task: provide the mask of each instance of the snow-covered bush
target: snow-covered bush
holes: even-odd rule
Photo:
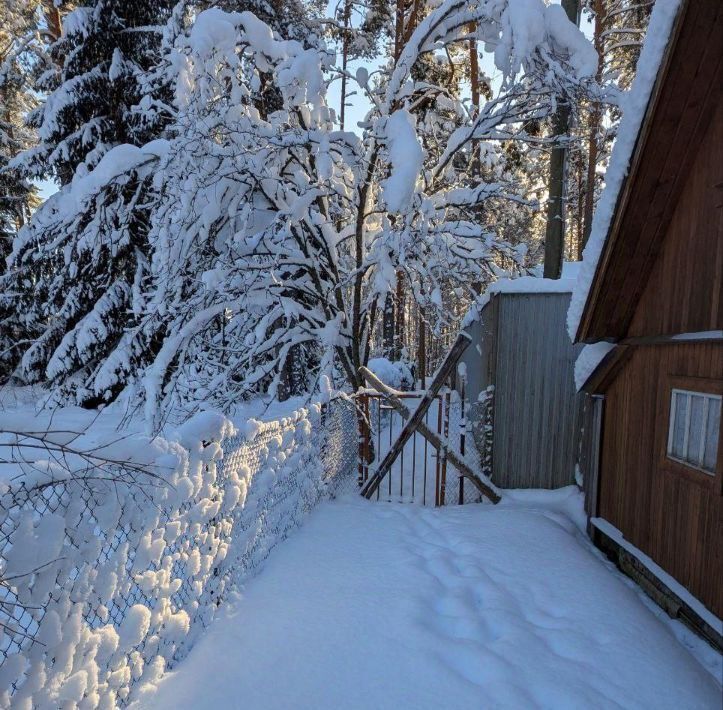
[[[318,405],[296,411],[283,419],[266,423],[249,420],[238,428],[220,414],[200,413],[179,429],[176,441],[134,439],[130,444],[141,448],[155,475],[130,485],[120,477],[87,475],[28,478],[0,490],[0,706],[23,708],[112,708],[127,701],[131,688],[154,682],[167,668],[183,657],[233,586],[251,572],[340,476],[353,469],[356,438],[352,405],[335,400],[324,408]]]

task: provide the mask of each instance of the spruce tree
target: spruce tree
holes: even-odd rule
[[[25,117],[35,106],[36,101],[31,89],[33,81],[42,64],[42,53],[35,29],[37,2],[25,0],[5,0],[0,6],[0,275],[5,272],[7,258],[18,230],[28,221],[31,211],[38,203],[37,190],[12,163],[19,153],[31,145],[34,139],[33,132],[25,125]],[[5,381],[21,353],[20,347],[26,336],[20,315],[13,306],[11,293],[1,292],[0,297],[0,381]]]
[[[23,355],[18,373],[24,381],[63,384],[80,404],[94,405],[115,397],[150,346],[154,333],[138,332],[138,319],[143,306],[143,288],[149,274],[148,209],[156,197],[151,178],[133,149],[161,135],[170,114],[158,108],[171,103],[171,89],[161,81],[152,84],[147,81],[159,62],[166,24],[173,14],[174,0],[87,0],[63,16],[63,33],[48,50],[54,67],[40,78],[38,86],[47,96],[29,118],[39,137],[38,145],[25,153],[22,164],[27,176],[56,179],[62,189],[46,201],[20,233],[9,260],[11,271],[0,286],[15,297],[14,308],[27,315],[28,327],[40,334]],[[122,339],[138,341],[99,379],[99,365],[113,353]]]
[[[11,259],[14,269],[3,285],[14,297],[14,308],[28,315],[29,326],[37,336],[25,352],[17,372],[24,381],[50,384],[59,402],[72,401],[88,407],[112,401],[155,356],[167,333],[165,312],[147,299],[153,285],[153,250],[149,242],[150,216],[162,196],[155,172],[163,145],[150,143],[166,135],[167,125],[177,115],[172,82],[175,40],[188,27],[188,19],[208,6],[224,6],[236,12],[251,11],[268,21],[273,31],[310,43],[317,28],[304,2],[273,0],[218,0],[211,2],[186,0],[88,0],[63,16],[63,34],[49,49],[57,70],[45,73],[40,83],[48,97],[30,117],[41,139],[37,147],[27,152],[23,162],[27,175],[54,178],[62,188],[42,207],[21,234]],[[253,100],[262,116],[279,109],[278,89],[263,76]]]

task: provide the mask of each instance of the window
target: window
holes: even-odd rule
[[[701,470],[711,474],[715,473],[719,439],[722,395],[711,394],[675,388],[672,389],[667,454],[669,458]]]

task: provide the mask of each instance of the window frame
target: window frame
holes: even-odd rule
[[[712,470],[704,467],[704,461],[710,415],[710,401],[716,401],[720,403],[723,410],[723,395],[715,393],[678,387],[670,387],[670,397],[666,457],[679,464],[687,466],[715,478],[716,473],[718,452],[720,448],[720,430],[718,434],[716,444],[716,461]],[[693,397],[703,397],[704,405],[703,416],[700,440],[697,444],[698,450],[695,460],[691,453],[690,428]],[[684,395],[687,403],[685,413],[685,419],[683,433],[684,438],[683,443],[684,457],[678,457],[674,455],[673,449],[675,433],[676,416],[679,404],[680,395]]]
[[[677,474],[692,482],[714,490],[723,496],[723,414],[721,418],[719,432],[717,458],[714,471],[709,471],[684,461],[669,456],[668,451],[673,403],[672,391],[676,389],[688,391],[700,395],[723,396],[723,379],[718,379],[678,375],[668,375],[661,378],[662,391],[659,393],[664,397],[661,415],[659,419],[660,428],[666,427],[659,435],[659,460],[661,469]]]

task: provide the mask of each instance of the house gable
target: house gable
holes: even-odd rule
[[[701,332],[723,329],[723,196],[723,101],[719,101],[714,117],[698,147],[695,159],[677,203],[663,243],[634,313],[627,335],[633,337],[638,336]]]
[[[716,285],[718,291],[712,298],[717,305],[702,316],[696,308],[712,283],[704,270],[695,274],[695,264],[721,259],[720,240],[720,197],[703,206],[704,212],[695,216],[699,229],[689,255],[688,306],[683,307],[673,294],[664,302],[660,301],[661,289],[675,291],[671,279],[676,271],[676,247],[665,248],[670,233],[681,242],[685,241],[691,214],[702,206],[682,201],[686,188],[696,191],[698,179],[706,180],[717,174],[714,167],[708,176],[704,163],[720,160],[720,145],[698,149],[710,137],[712,120],[720,121],[719,108],[723,81],[723,3],[711,0],[688,2],[682,7],[640,131],[629,175],[619,197],[615,215],[589,293],[576,338],[585,342],[625,339],[634,321],[636,335],[657,335],[710,328],[720,321],[720,280]],[[668,265],[657,281],[651,282],[663,251],[672,252],[660,262]],[[660,318],[647,318],[644,312],[662,309],[672,312]],[[714,182],[707,194],[721,191]],[[681,223],[670,230],[675,216]],[[677,251],[685,251],[686,244],[680,243]],[[697,326],[698,321],[709,323],[703,328]],[[650,281],[650,296],[644,297]],[[684,315],[696,311],[694,319]],[[719,135],[714,127],[713,138]]]

